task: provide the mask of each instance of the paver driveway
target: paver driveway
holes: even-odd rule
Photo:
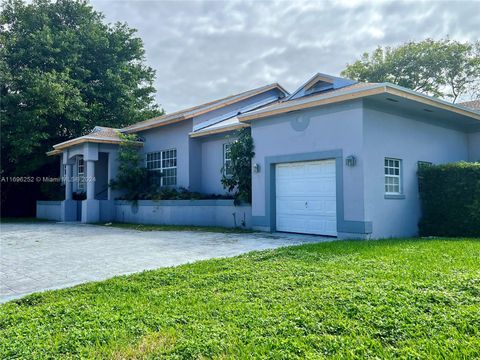
[[[142,232],[134,230],[79,224],[44,223],[14,224],[0,224],[0,303],[30,293],[50,289],[66,287],[85,282],[105,279],[117,275],[138,272],[144,270],[177,265],[203,259],[233,256],[253,250],[259,250],[309,242],[327,241],[322,237],[279,234],[258,233],[246,234],[230,234],[199,232]]]

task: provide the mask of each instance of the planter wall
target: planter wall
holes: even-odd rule
[[[146,224],[169,225],[219,226],[220,227],[240,227],[251,228],[251,205],[234,206],[233,200],[221,200],[167,200],[153,201],[147,200],[139,201],[135,204],[127,201],[113,200],[99,200],[99,218],[96,222],[120,222]],[[62,201],[37,201],[37,218],[52,220],[57,221],[62,221]]]
[[[251,206],[234,206],[233,200],[172,200],[150,201],[144,200],[135,204],[125,201],[115,201],[115,220],[120,222],[165,225],[180,225],[213,226],[230,227],[243,226],[247,228],[251,228]]]
[[[37,201],[36,208],[36,217],[40,219],[44,219],[56,221],[61,221],[61,201]]]

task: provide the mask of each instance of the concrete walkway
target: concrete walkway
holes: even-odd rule
[[[119,228],[80,224],[42,223],[9,223],[0,225],[0,303],[35,292],[66,287],[90,281],[102,280],[118,275],[139,272],[144,270],[177,265],[210,258],[235,256],[250,251],[267,249],[310,242],[328,241],[332,239],[313,236],[259,233],[245,234],[230,234],[199,232],[143,232]]]

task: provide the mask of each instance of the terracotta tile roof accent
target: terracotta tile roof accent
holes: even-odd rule
[[[96,126],[92,131],[92,132],[84,136],[87,136],[85,137],[97,138],[116,139],[120,139],[119,137],[120,129],[106,127]]]
[[[480,111],[480,99],[476,99],[478,100],[467,101],[467,102],[458,103],[458,105],[471,109]]]
[[[87,142],[100,143],[104,143],[117,144],[121,142],[119,129],[104,127],[96,126],[89,134],[79,137],[57,144],[53,146],[55,150],[47,153],[49,155],[56,155],[60,151],[71,146]]]

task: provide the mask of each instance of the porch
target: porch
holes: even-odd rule
[[[116,177],[118,166],[118,146],[122,142],[119,131],[113,128],[95,127],[90,134],[55,145],[53,151],[46,153],[50,156],[60,154],[60,172],[62,176],[62,182],[65,186],[65,200],[58,202],[37,202],[37,216],[65,222],[78,221],[85,223],[98,223],[102,217],[102,213],[109,213],[113,207],[113,199],[121,195],[109,187],[110,182]],[[139,141],[139,146],[143,145]]]

